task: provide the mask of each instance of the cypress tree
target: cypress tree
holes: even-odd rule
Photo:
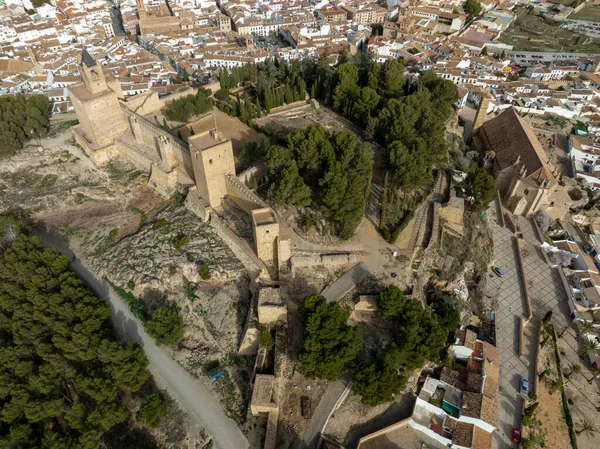
[[[272,96],[271,89],[267,88],[264,93],[264,101],[266,113],[269,114],[272,106]]]
[[[228,72],[227,68],[226,68],[221,69],[221,70],[219,78],[221,89],[228,91],[230,87],[229,73]]]
[[[293,102],[293,95],[292,90],[289,84],[287,86],[286,84],[285,99],[285,103],[289,104]]]
[[[259,118],[262,116],[261,110],[261,106],[258,97],[256,99],[256,117]]]
[[[317,89],[316,91],[317,86],[317,82],[315,81],[316,82],[312,85],[311,90],[310,96],[312,99],[316,99],[316,95]]]

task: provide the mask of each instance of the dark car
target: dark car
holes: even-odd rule
[[[505,273],[501,268],[497,267],[493,267],[492,270],[497,276],[502,278],[503,277],[505,276]]]
[[[521,440],[521,433],[519,429],[517,428],[513,428],[512,433],[511,439],[514,444],[520,444]]]

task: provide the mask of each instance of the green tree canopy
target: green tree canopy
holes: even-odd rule
[[[268,150],[266,163],[267,171],[266,182],[268,195],[277,203],[303,207],[315,203],[322,215],[332,221],[334,233],[345,239],[352,236],[363,215],[371,180],[373,151],[369,144],[361,143],[354,133],[345,131],[330,135],[321,124],[315,124],[288,134],[288,147],[274,146]]]
[[[360,328],[349,326],[347,322],[350,311],[342,308],[337,302],[327,303],[324,297],[317,295],[310,295],[305,298],[301,310],[301,319],[304,330],[302,350],[299,356],[299,371],[306,377],[310,379],[318,378],[333,381],[341,374],[356,357],[362,346],[362,332]]]
[[[0,158],[12,155],[22,148],[23,144],[30,139],[43,137],[47,134],[49,126],[50,106],[48,97],[40,95],[33,95],[27,98],[20,94],[0,98]]]
[[[166,401],[157,393],[153,393],[142,400],[140,408],[136,414],[136,421],[139,423],[146,424],[153,428],[158,427],[162,418],[167,416],[168,412],[168,407]]]
[[[39,239],[20,234],[0,257],[0,389],[0,439],[6,447],[40,447],[97,449],[104,433],[128,419],[129,413],[123,402],[123,391],[138,391],[150,376],[147,370],[148,361],[139,345],[121,344],[108,324],[110,304],[96,297],[69,268],[69,260],[52,249],[44,247]]]
[[[476,16],[480,13],[482,8],[480,3],[478,1],[474,0],[466,0],[465,4],[464,5],[464,11],[470,16]]]
[[[396,344],[392,343],[386,348],[382,352],[375,361],[364,364],[359,369],[353,376],[353,392],[361,397],[361,401],[364,405],[371,406],[375,406],[393,400],[394,396],[403,391],[406,386],[407,378],[404,370],[399,370],[399,351]]]
[[[151,318],[146,324],[146,332],[156,340],[157,344],[162,345],[176,345],[183,337],[183,329],[184,325],[183,320],[174,310],[167,308],[159,308],[154,311]]]
[[[478,213],[487,209],[490,202],[496,197],[496,186],[494,178],[488,174],[486,170],[480,167],[477,167],[468,174],[466,182],[466,191],[468,196],[472,198],[472,210]]]
[[[162,111],[166,118],[170,120],[187,123],[192,117],[203,114],[211,110],[213,106],[212,100],[208,97],[212,94],[209,90],[200,88],[195,95],[193,94],[174,100],[165,107]]]

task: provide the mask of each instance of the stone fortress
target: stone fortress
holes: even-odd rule
[[[80,66],[82,81],[69,87],[69,91],[79,122],[72,130],[74,138],[97,165],[104,165],[116,158],[125,159],[139,169],[150,173],[149,184],[163,196],[170,197],[176,192],[186,194],[186,206],[204,221],[219,221],[216,211],[220,211],[225,196],[251,217],[254,240],[254,250],[259,273],[264,267],[276,279],[280,269],[287,269],[291,255],[289,233],[280,226],[274,212],[240,180],[236,176],[232,142],[219,133],[214,115],[204,116],[200,122],[200,131],[189,137],[187,143],[172,135],[148,120],[143,116],[158,110],[165,105],[156,92],[148,92],[125,100],[119,82],[103,72],[101,63],[95,60],[83,48]]]

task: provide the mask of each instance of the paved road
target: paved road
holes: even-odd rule
[[[520,380],[522,376],[531,378],[533,374],[533,363],[528,363],[528,358],[520,359],[518,355],[519,335],[519,318],[526,315],[526,306],[518,269],[518,261],[513,239],[513,233],[508,229],[502,227],[490,220],[490,227],[492,231],[494,244],[494,264],[504,269],[505,275],[502,279],[490,273],[485,295],[497,298],[498,306],[496,313],[496,344],[501,354],[499,417],[498,432],[493,433],[493,447],[502,449],[515,447],[510,440],[512,428],[520,426],[520,416],[522,404],[522,399],[519,394]]]
[[[235,423],[225,415],[217,398],[204,386],[193,378],[161,349],[154,342],[145,332],[142,325],[131,313],[128,307],[119,295],[112,289],[86,269],[78,260],[71,264],[72,269],[78,274],[99,297],[108,299],[111,304],[111,313],[115,327],[121,336],[142,346],[150,362],[150,367],[154,376],[158,376],[168,387],[170,393],[174,396],[185,411],[192,417],[196,418],[212,437],[216,447],[220,449],[241,449],[248,448],[248,442]],[[71,258],[73,254],[66,244],[57,236],[41,231],[36,231],[35,235],[39,236],[45,245],[50,246]]]
[[[486,289],[486,296],[497,298],[496,327],[497,345],[501,355],[499,420],[498,427],[499,431],[493,434],[493,447],[503,449],[517,447],[510,442],[512,427],[520,427],[520,417],[522,402],[519,392],[521,376],[526,376],[532,382],[535,375],[534,357],[536,348],[534,328],[548,310],[553,310],[553,321],[559,328],[567,322],[568,307],[564,290],[558,272],[547,265],[539,247],[539,241],[532,222],[523,218],[518,218],[519,227],[525,241],[524,269],[528,280],[528,288],[534,318],[524,331],[525,350],[523,358],[518,358],[519,340],[519,317],[527,315],[527,308],[520,276],[518,272],[519,266],[512,231],[497,224],[495,210],[490,209],[490,227],[492,231],[494,244],[494,264],[505,270],[505,276],[501,278],[491,274]]]
[[[348,372],[343,375],[336,381],[329,385],[327,389],[321,398],[314,412],[308,427],[305,431],[303,438],[303,444],[300,443],[295,446],[305,449],[315,449],[319,441],[321,432],[324,430],[331,415],[340,404],[340,399],[351,386],[351,374]]]
[[[367,276],[369,272],[364,262],[360,262],[355,265],[338,279],[330,285],[321,293],[328,302],[338,301],[340,299],[350,291]]]

